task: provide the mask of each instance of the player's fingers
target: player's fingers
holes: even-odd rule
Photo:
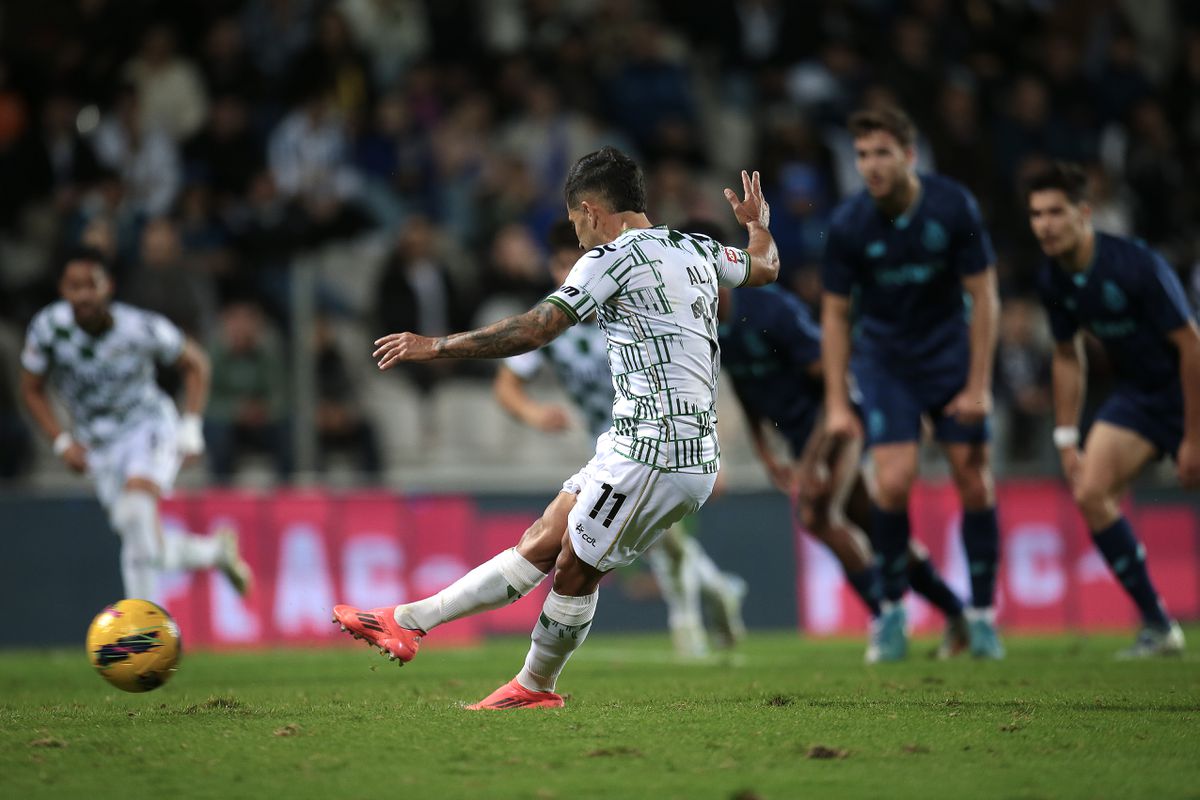
[[[728,202],[735,208],[737,207],[739,201],[735,192],[729,188],[724,188],[724,195]]]
[[[754,171],[752,177],[752,184],[755,196],[761,199],[762,193],[760,175],[759,171]]]
[[[396,340],[398,338],[404,334],[398,333],[392,333],[379,338],[374,341],[374,344],[378,346],[379,345]]]
[[[751,198],[753,195],[752,190],[752,186],[749,174],[745,170],[741,170],[741,174],[744,192],[747,199]]]

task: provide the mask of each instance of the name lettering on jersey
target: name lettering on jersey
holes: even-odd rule
[[[710,272],[703,267],[699,266],[689,266],[685,268],[692,286],[713,283],[713,277]]]
[[[941,268],[940,264],[905,264],[894,268],[881,270],[876,273],[876,282],[883,287],[893,288],[908,285],[918,285],[928,283]]]
[[[612,253],[617,251],[616,245],[606,244],[592,248],[592,249],[587,252],[586,257],[591,258],[600,258],[606,253]]]
[[[1094,320],[1087,325],[1098,338],[1105,339],[1120,338],[1134,334],[1137,330],[1138,326],[1135,320],[1126,318],[1117,320]]]

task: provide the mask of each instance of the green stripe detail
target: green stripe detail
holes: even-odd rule
[[[579,323],[581,319],[574,309],[570,307],[567,303],[554,295],[550,295],[545,298],[543,302],[547,302],[556,306],[562,310],[572,319],[573,323]]]

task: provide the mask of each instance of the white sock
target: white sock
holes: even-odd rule
[[[161,551],[158,533],[158,506],[156,497],[145,491],[122,491],[112,507],[110,519],[121,539],[120,564],[126,598],[157,599],[157,574],[161,561]]]
[[[707,650],[707,642],[703,631],[699,581],[695,569],[691,568],[687,548],[683,549],[681,557],[676,560],[674,551],[661,541],[647,552],[646,557],[658,584],[668,612],[668,623],[676,650],[684,655],[703,655]]]
[[[163,545],[162,568],[168,570],[197,570],[214,568],[220,566],[222,559],[221,543],[218,537],[179,532],[164,533]]]
[[[708,555],[699,542],[689,536],[684,545],[684,566],[693,573],[703,595],[719,594],[727,590],[727,580],[724,574]]]
[[[516,677],[519,684],[527,689],[546,692],[554,691],[558,677],[570,656],[585,640],[594,616],[598,592],[581,597],[572,597],[560,595],[551,590],[543,606],[543,610],[531,636],[531,646],[522,669]]]
[[[517,552],[515,548],[510,548],[472,570],[449,586],[429,598],[396,607],[394,614],[395,621],[403,627],[428,632],[438,625],[473,614],[507,605],[531,592],[547,576]]]

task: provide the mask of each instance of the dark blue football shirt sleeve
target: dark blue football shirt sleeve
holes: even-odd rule
[[[965,276],[980,273],[995,263],[995,253],[977,202],[969,191],[962,189],[962,204],[951,250],[954,269],[961,275]]]
[[[821,272],[822,281],[824,290],[838,295],[847,296],[851,294],[855,281],[854,271],[850,259],[851,249],[847,246],[846,237],[840,230],[836,217],[831,224],[826,239],[826,245]]]
[[[1153,253],[1153,271],[1146,275],[1143,299],[1145,310],[1156,330],[1165,335],[1187,324],[1192,315],[1184,289],[1177,275],[1161,256]]]

